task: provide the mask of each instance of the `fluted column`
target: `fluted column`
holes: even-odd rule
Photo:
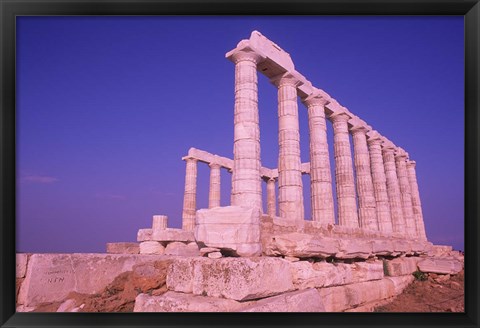
[[[397,175],[395,163],[394,152],[394,147],[389,145],[384,145],[383,150],[383,159],[385,168],[386,182],[387,186],[387,190],[390,206],[393,231],[398,233],[405,234],[406,230],[405,221],[403,216],[402,203],[400,193],[399,181]]]
[[[328,102],[323,97],[311,96],[304,100],[304,104],[307,106],[310,138],[310,175],[312,220],[327,224],[335,224],[331,173],[328,144],[327,139],[327,129],[325,115],[325,104]]]
[[[367,127],[360,125],[352,127],[351,132],[352,132],[354,148],[354,160],[356,172],[356,183],[358,198],[358,210],[360,227],[372,230],[379,230],[376,212],[376,202],[373,187],[370,158],[366,137]]]
[[[416,224],[413,216],[412,201],[411,193],[410,188],[410,184],[408,178],[406,167],[406,159],[407,157],[405,153],[402,149],[398,149],[395,153],[395,161],[400,190],[402,206],[402,209],[406,227],[406,235],[412,238],[417,237],[416,228]]]
[[[380,137],[376,136],[374,137],[369,137],[367,141],[369,148],[372,175],[372,179],[376,203],[377,220],[378,222],[379,230],[385,232],[390,233],[393,231],[391,215],[386,181],[385,169],[382,156],[381,143]]]
[[[235,94],[234,127],[234,161],[232,177],[232,205],[254,207],[262,209],[262,195],[260,169],[261,165],[260,160],[260,134],[259,125],[258,102],[257,73],[257,64],[260,59],[259,55],[246,49],[236,51],[232,56],[235,66]]]
[[[352,161],[349,135],[347,122],[350,118],[349,114],[343,113],[333,114],[330,118],[333,124],[334,141],[335,172],[339,225],[342,225],[352,227],[359,227],[356,200],[355,188]]]
[[[278,170],[279,206],[279,211],[280,217],[292,220],[304,221],[303,189],[300,152],[300,141],[297,96],[297,80],[289,75],[279,78],[272,81],[278,88],[278,106],[279,128],[279,147]]]
[[[417,236],[423,240],[427,240],[423,216],[421,203],[420,199],[415,167],[417,162],[409,160],[411,161],[407,161],[407,169],[408,177],[410,185],[412,199],[412,203],[413,213],[415,219],[417,231]]]
[[[271,217],[275,217],[276,215],[276,201],[275,182],[275,178],[271,178],[267,180],[267,186],[266,191],[267,189],[267,214]]]
[[[219,164],[215,163],[210,163],[209,165],[210,169],[210,173],[209,204],[209,208],[218,207],[220,206],[221,182],[221,173],[220,171],[221,167]]]
[[[185,186],[183,207],[182,218],[182,229],[192,231],[195,225],[196,203],[197,175],[197,159],[190,157],[185,157],[183,158],[186,162],[186,167]]]

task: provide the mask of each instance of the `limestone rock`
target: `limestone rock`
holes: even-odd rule
[[[264,249],[265,255],[272,256],[280,255],[297,257],[301,258],[310,257],[318,257],[323,258],[335,255],[339,251],[337,239],[326,237],[318,237],[310,234],[295,232],[292,233],[276,234],[271,235],[268,241],[265,241]]]
[[[27,261],[28,259],[27,254],[23,253],[19,253],[17,254],[16,255],[16,278],[21,278],[25,277],[25,275],[27,267]]]
[[[339,252],[335,256],[336,258],[345,259],[349,259],[358,258],[367,259],[372,253],[372,243],[366,239],[360,238],[344,239],[339,239]]]
[[[231,258],[211,259],[203,257],[198,258],[178,259],[170,266],[167,275],[167,285],[169,290],[186,293],[192,293],[196,295],[204,295],[214,297],[221,297],[241,301],[262,298],[293,290],[292,275],[289,262],[282,259],[265,257],[255,258]]]
[[[203,256],[204,256],[210,253],[215,252],[219,252],[220,250],[219,248],[207,247],[202,247],[204,248],[200,248],[200,255]]]
[[[400,295],[407,286],[412,283],[415,279],[413,275],[403,275],[405,276],[391,277],[384,278],[392,282],[394,287],[395,295]]]
[[[152,229],[139,229],[137,233],[137,241],[139,242],[153,240],[151,239],[152,235]]]
[[[139,254],[140,250],[139,243],[129,242],[119,242],[117,243],[107,243],[106,246],[106,252],[112,254]]]
[[[211,252],[213,253],[208,253],[208,258],[217,259],[222,257],[222,256],[221,252]]]
[[[150,256],[136,255],[104,254],[97,254],[81,253],[79,254],[34,254],[30,257],[24,281],[21,286],[18,298],[18,304],[22,304],[28,307],[33,307],[44,302],[57,302],[64,301],[67,296],[70,292],[76,292],[84,294],[93,294],[99,292],[110,283],[119,275],[124,272],[132,270],[133,265],[158,260],[162,260],[162,256],[148,255]],[[89,280],[84,278],[89,276]]]
[[[456,274],[462,270],[462,264],[459,260],[444,258],[429,258],[419,261],[417,265],[420,271],[430,273],[430,272],[434,273],[445,274]]]
[[[169,291],[160,296],[151,296],[147,294],[139,294],[135,300],[134,312],[229,312],[236,311],[243,305],[236,301],[222,298],[199,296]]]
[[[385,263],[388,276],[396,276],[409,275],[416,271],[417,271],[417,263],[420,259],[416,257],[401,257],[391,260],[387,261]]]
[[[194,242],[195,240],[193,232],[180,229],[168,228],[162,229],[153,230],[151,238],[153,240],[161,242]]]
[[[318,289],[324,304],[326,312],[341,312],[350,309],[372,302],[377,302],[395,296],[395,290],[393,282],[388,279],[383,279],[381,280],[370,281],[335,287],[324,288]]]
[[[318,292],[316,289],[311,288],[311,289],[290,292],[275,296],[259,300],[242,309],[241,312],[325,312],[325,308]]]
[[[72,312],[72,310],[76,307],[76,303],[74,299],[67,299],[59,306],[56,312]]]
[[[160,255],[164,254],[165,250],[165,249],[162,244],[156,241],[144,241],[139,244],[139,250],[140,254],[151,254]]]
[[[260,230],[259,218],[261,213],[258,209],[235,206],[227,206],[225,207],[217,207],[209,209],[201,209],[196,212],[196,222],[194,231],[197,242],[206,246],[217,248],[233,252],[233,254],[241,256],[256,256],[261,255]]]
[[[195,243],[186,244],[181,242],[171,242],[166,246],[164,255],[185,256],[200,256],[200,253],[197,244]]]
[[[359,282],[375,280],[379,280],[384,278],[384,274],[383,263],[380,261],[375,261],[373,262],[356,262],[351,265],[352,269],[352,280],[355,282]]]

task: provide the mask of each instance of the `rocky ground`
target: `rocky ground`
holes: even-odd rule
[[[99,294],[90,295],[71,293],[67,299],[72,301],[62,303],[46,303],[37,307],[35,312],[55,312],[61,306],[67,308],[83,304],[76,308],[75,312],[133,312],[135,297],[140,293],[147,293],[153,295],[159,295],[166,292],[166,276],[164,267],[156,267],[140,266],[135,270],[124,273],[119,276]],[[390,303],[376,308],[374,312],[464,312],[464,270],[455,275],[420,274],[414,282],[401,294]]]
[[[417,279],[389,304],[376,308],[374,312],[464,312],[464,269],[455,275],[438,275],[433,273],[425,274],[421,276],[417,276]]]

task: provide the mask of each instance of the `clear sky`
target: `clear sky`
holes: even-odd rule
[[[104,252],[106,242],[135,241],[138,228],[150,228],[153,214],[169,215],[169,227],[180,227],[186,163],[181,160],[191,146],[233,159],[234,64],[224,57],[242,39],[248,39],[252,30],[258,30],[290,54],[299,72],[396,144],[404,148],[417,163],[417,174],[428,239],[434,243],[453,245],[455,249],[463,249],[464,205],[464,16],[350,17],[346,16],[288,17],[19,17],[17,23],[17,252]],[[259,95],[262,166],[277,168],[278,152],[277,89],[259,73]],[[208,207],[209,166],[199,163],[197,208]],[[307,110],[299,101],[302,162],[309,162]],[[230,204],[231,175],[222,169],[222,206]],[[309,179],[304,176],[305,214],[310,218]],[[328,123],[330,153],[333,158],[332,125]]]

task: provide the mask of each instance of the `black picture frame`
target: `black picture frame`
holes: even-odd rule
[[[295,326],[348,327],[352,326],[471,327],[479,327],[478,311],[479,287],[478,283],[479,235],[478,214],[479,148],[479,77],[480,5],[477,0],[335,0],[290,0],[282,1],[252,0],[234,1],[210,0],[97,0],[0,0],[1,86],[0,90],[1,110],[0,122],[1,128],[0,140],[1,148],[0,172],[1,190],[0,205],[1,213],[0,230],[1,234],[0,247],[0,327],[56,327],[60,326],[93,327],[216,326]],[[15,313],[15,212],[16,197],[15,176],[15,17],[22,15],[269,15],[463,15],[465,19],[465,264],[465,313],[374,313],[333,313],[299,314],[274,313],[256,314],[222,313],[217,314],[203,313],[169,313],[165,314],[145,313]]]

